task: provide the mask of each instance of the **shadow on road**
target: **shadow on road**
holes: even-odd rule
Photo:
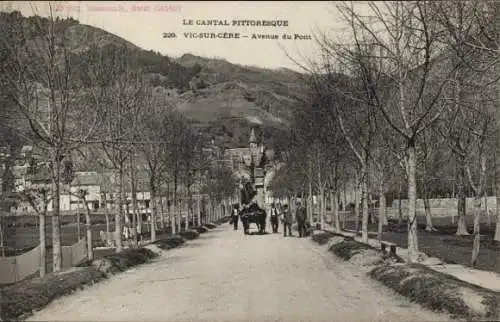
[[[203,244],[201,243],[193,242],[189,242],[191,243],[187,243],[181,246],[183,248],[193,248],[203,246]]]
[[[214,234],[205,233],[201,235],[197,238],[200,239],[209,239],[218,238],[218,236]]]
[[[184,256],[180,256],[174,255],[176,256],[167,255],[167,256],[154,259],[155,262],[163,262],[172,263],[177,262],[183,260],[185,260],[186,257]]]
[[[267,232],[262,233],[260,232],[255,231],[253,232],[249,232],[248,235],[268,235],[271,233]]]

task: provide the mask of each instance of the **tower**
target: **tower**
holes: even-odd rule
[[[256,137],[255,133],[254,128],[252,128],[250,134],[249,140],[250,168],[250,174],[251,182],[253,183],[255,179],[255,175],[254,170],[255,172],[255,166],[257,162],[257,151],[258,149]]]
[[[257,150],[257,142],[255,133],[253,128],[252,127],[249,140],[249,144],[250,150],[252,154],[253,156]]]

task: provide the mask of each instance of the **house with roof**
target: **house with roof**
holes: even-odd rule
[[[257,142],[257,140],[254,129],[252,127],[249,137],[249,146],[240,148],[231,149],[227,149],[224,153],[224,159],[231,160],[231,166],[233,171],[237,177],[243,180],[253,181],[256,175],[261,173],[254,173],[251,169],[259,167],[264,157],[264,148],[263,144]]]
[[[101,186],[105,177],[94,171],[88,171],[86,172],[75,172],[75,176],[74,178],[69,186],[70,193],[67,199],[69,200],[69,204],[65,205],[61,204],[61,209],[63,210],[82,209],[80,208],[86,209],[86,205],[93,211],[97,211],[101,206],[102,201],[101,190]],[[79,192],[84,189],[87,193],[86,198],[87,205],[82,204],[81,198],[79,196]]]

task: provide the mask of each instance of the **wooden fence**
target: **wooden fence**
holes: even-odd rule
[[[39,270],[40,262],[40,245],[31,250],[27,252],[17,256],[4,257],[0,258],[0,284],[9,284],[17,282],[22,280],[34,274]]]
[[[74,244],[70,246],[62,246],[62,268],[67,269],[75,266],[81,263],[87,256],[87,249],[86,238],[82,238],[81,240]]]
[[[457,216],[457,209],[448,207],[441,207],[439,208],[435,207],[431,209],[431,214],[432,218],[453,218]],[[351,221],[355,220],[354,211],[352,210],[350,211],[339,211],[340,221]],[[386,207],[386,215],[388,219],[399,219],[400,215],[399,213],[399,209],[394,207]],[[494,208],[489,208],[487,213],[483,207],[481,210],[481,217],[486,217],[488,216],[493,217],[493,212]],[[425,209],[421,208],[417,208],[416,211],[417,217],[421,218],[425,218]],[[378,208],[369,208],[369,214],[373,214],[378,219],[380,209]],[[408,215],[408,212],[406,208],[402,207],[401,212],[401,218],[406,219]],[[333,215],[333,211],[327,211],[326,215],[328,219]],[[467,209],[467,215],[472,215],[472,210]],[[361,213],[360,215],[360,221],[361,219]]]
[[[31,250],[18,256],[0,257],[0,284],[12,284],[23,280],[39,272],[41,251],[40,244]],[[87,257],[86,244],[86,239],[83,239],[78,242],[70,246],[62,246],[62,268],[65,269],[75,266],[83,261]]]

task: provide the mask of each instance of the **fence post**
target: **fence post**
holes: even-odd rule
[[[13,258],[14,270],[14,282],[19,282],[19,275],[17,261],[17,257],[15,257]]]
[[[85,242],[81,245],[79,245],[79,246],[83,247],[84,251],[84,259],[87,260],[89,259],[89,250],[87,246],[87,239],[85,236],[84,241]],[[92,247],[94,246],[92,245],[91,245]],[[78,260],[80,260],[79,258]]]

